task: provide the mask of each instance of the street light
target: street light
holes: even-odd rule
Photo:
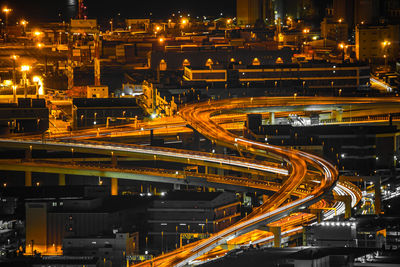
[[[20,57],[17,55],[11,55],[10,57],[13,61],[13,83],[15,86],[16,82],[16,60]]]
[[[25,36],[26,32],[26,27],[29,22],[23,19],[23,20],[20,21],[20,25],[24,26],[23,27],[23,33]]]
[[[42,79],[38,76],[34,76],[33,78],[33,82],[35,82],[36,86],[36,94],[37,96],[42,95],[44,94],[43,85]]]
[[[385,70],[387,70],[388,61],[388,57],[387,53],[390,46],[391,46],[391,42],[386,40],[382,42],[384,56],[385,64]]]
[[[8,31],[7,26],[8,28],[8,15],[12,10],[12,9],[5,7],[4,7],[2,11],[5,13],[5,33],[4,38],[5,36],[5,42],[7,41],[7,37]]]
[[[17,103],[16,96],[16,94],[17,86],[15,85],[12,86],[13,92],[13,102],[16,103]]]
[[[346,60],[345,59],[345,49],[349,48],[348,47],[348,45],[344,45],[346,44],[342,42],[342,43],[339,44],[339,46],[342,50],[342,61]]]
[[[187,25],[188,23],[188,19],[183,18],[181,21],[181,23],[183,27]]]
[[[27,72],[30,71],[30,66],[28,65],[22,65],[21,67],[21,71],[23,75],[24,91],[24,97],[27,98]]]
[[[41,37],[41,36],[43,33],[44,32],[36,31],[35,30],[34,34],[37,38]]]
[[[42,50],[45,46],[44,44],[39,42],[39,43],[36,44],[36,47],[40,50]],[[45,62],[45,72],[47,75],[47,56],[46,52],[44,52]]]

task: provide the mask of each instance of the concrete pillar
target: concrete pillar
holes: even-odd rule
[[[180,184],[174,184],[173,187],[174,190],[180,190],[181,186],[180,188]]]
[[[269,232],[273,233],[274,237],[274,247],[281,247],[281,227],[276,227],[270,226],[269,228]]]
[[[336,109],[338,110],[333,110],[331,113],[331,119],[335,119],[338,122],[342,122],[343,112],[343,110],[341,109]]]
[[[116,167],[117,165],[117,156],[112,153],[111,162],[112,167]]]
[[[25,151],[25,160],[28,161],[32,160],[32,150],[31,148],[26,150]]]
[[[201,149],[200,148],[200,133],[198,131],[194,130],[193,131],[193,148],[197,150]]]
[[[270,112],[269,122],[271,125],[275,124],[275,112]]]
[[[25,186],[29,186],[28,187],[32,186],[32,172],[30,171],[26,171],[25,174]]]
[[[339,196],[335,195],[334,198],[337,202],[338,201],[344,202],[345,206],[345,219],[346,219],[350,218],[352,214],[351,213],[351,196],[345,195],[347,196]]]
[[[65,174],[60,173],[59,176],[59,186],[64,186],[66,185]]]
[[[323,213],[324,212],[321,211],[317,212],[316,216],[317,214],[317,222],[320,223],[322,222],[323,217]]]
[[[374,181],[375,197],[375,214],[379,215],[380,213],[381,215],[381,182],[380,178],[378,178]]]
[[[307,213],[308,212],[315,215],[317,219],[317,222],[320,223],[322,221],[323,217],[323,210],[319,209],[310,209],[307,211],[303,211]]]
[[[116,178],[111,178],[111,195],[114,196],[118,195],[118,179]],[[111,163],[113,167],[116,167],[117,165],[117,156],[112,153]]]
[[[336,113],[336,121],[338,122],[342,122],[343,114],[343,110],[339,109],[341,110],[337,110]]]
[[[116,178],[111,178],[111,195],[113,196],[117,196],[118,194],[118,179]]]

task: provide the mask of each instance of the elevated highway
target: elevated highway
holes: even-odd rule
[[[233,99],[190,105],[180,110],[179,114],[187,124],[216,144],[240,151],[266,158],[271,162],[256,162],[247,158],[228,158],[208,153],[118,144],[103,142],[89,142],[66,140],[54,140],[0,139],[0,145],[13,148],[18,147],[30,150],[35,149],[41,149],[56,150],[116,156],[129,156],[152,157],[156,160],[172,161],[189,164],[212,164],[216,167],[228,164],[232,168],[252,169],[262,173],[273,173],[287,177],[274,195],[252,213],[237,223],[213,235],[209,238],[184,247],[156,258],[149,262],[144,262],[139,266],[183,266],[189,264],[199,257],[219,246],[231,240],[247,234],[263,226],[271,223],[318,202],[334,188],[336,194],[352,195],[352,205],[357,201],[356,189],[349,186],[335,186],[338,176],[335,166],[316,156],[303,152],[270,145],[245,139],[230,132],[213,121],[212,117],[233,110],[256,110],[273,107],[286,107],[286,109],[312,107],[317,103],[317,105],[335,106],[340,105],[382,104],[398,105],[399,99],[389,99],[369,98],[365,99],[343,98],[295,98],[282,97],[278,98],[261,98]],[[292,202],[287,201],[290,196],[297,193],[300,184],[308,182],[307,174],[311,172],[320,172],[321,176],[313,175],[313,179],[317,179],[313,189],[305,194],[298,194],[298,198]],[[282,224],[287,228],[287,232],[296,232],[294,226],[294,219]],[[284,168],[276,162],[285,162],[288,168]]]

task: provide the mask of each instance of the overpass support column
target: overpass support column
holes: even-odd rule
[[[335,195],[334,198],[337,202],[338,201],[344,202],[345,206],[345,219],[346,219],[350,218],[352,214],[351,213],[351,200],[352,202],[351,196],[339,196]]]
[[[271,227],[267,227],[269,228],[269,232],[273,233],[274,237],[274,247],[281,247],[281,227],[269,226]]]
[[[25,186],[29,186],[28,187],[32,186],[32,172],[30,171],[25,171]],[[32,146],[30,146],[30,148],[26,150],[25,151],[25,160],[27,161],[31,161],[32,159]]]
[[[32,186],[32,172],[30,171],[26,171],[25,174],[25,186],[30,187]]]
[[[323,216],[323,212],[322,211],[318,211],[316,215],[317,217],[317,222],[320,223],[322,222]]]
[[[377,177],[375,181],[374,179],[375,198],[375,214],[379,215],[380,213],[381,215],[381,181],[380,176],[378,179]]]
[[[335,109],[337,110],[333,110],[331,114],[331,119],[335,119],[338,122],[342,122],[343,116],[343,110],[341,109]]]
[[[59,186],[65,186],[66,184],[65,174],[61,173],[59,175],[59,184],[58,182]]]
[[[118,179],[116,178],[111,178],[111,195],[114,196],[118,195]],[[117,166],[117,157],[112,151],[112,155],[111,162],[112,166],[115,167]]]
[[[270,124],[272,125],[275,124],[275,112],[270,112],[269,123]]]
[[[30,149],[25,150],[25,160],[27,161],[31,161],[32,159],[32,147],[30,147]]]
[[[314,214],[317,218],[317,222],[320,223],[322,221],[323,217],[323,210],[319,209],[309,209],[309,213]]]
[[[180,188],[180,184],[174,184],[173,186],[174,190],[180,190],[181,186]]]

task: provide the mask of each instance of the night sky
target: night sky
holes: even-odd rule
[[[96,18],[100,20],[116,17],[119,12],[123,18],[128,18],[148,17],[151,11],[153,14],[153,18],[165,18],[169,15],[179,10],[186,13],[190,12],[193,16],[212,15],[216,15],[222,12],[230,16],[235,15],[235,6],[236,0],[188,0],[184,1],[180,0],[143,0],[139,1],[135,0],[114,0],[110,1],[98,0],[85,0],[85,5],[87,6],[89,18]],[[33,22],[38,21],[54,21],[67,20],[75,16],[76,0],[9,0],[0,2],[2,6],[6,5],[13,9],[13,13],[10,17],[10,21],[22,18],[25,18]]]

